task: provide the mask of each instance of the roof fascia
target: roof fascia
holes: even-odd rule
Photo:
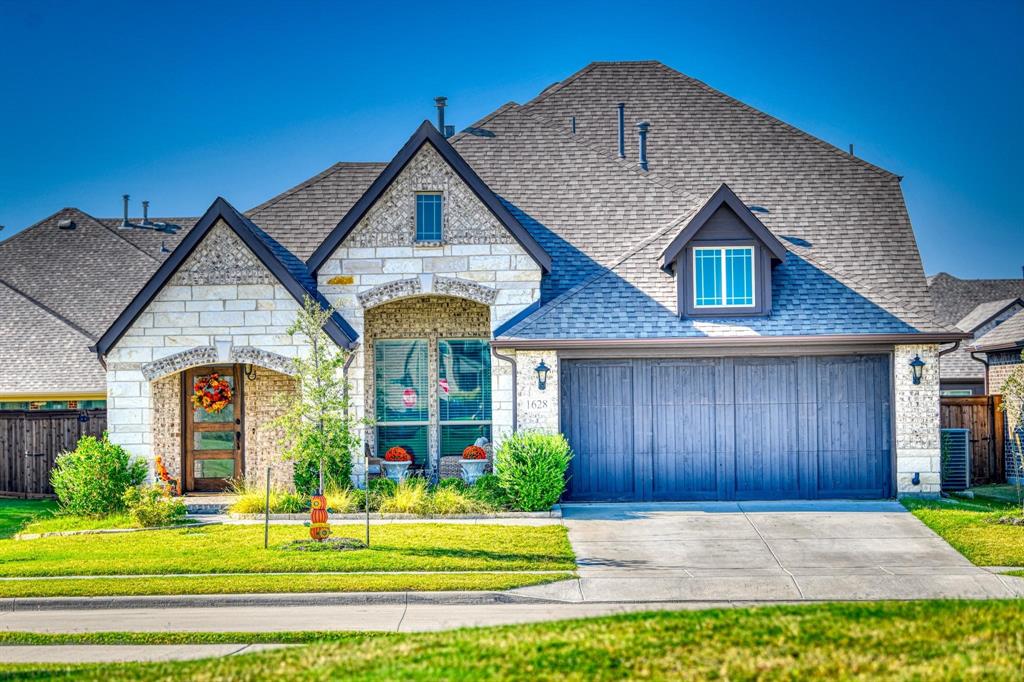
[[[965,333],[919,333],[915,334],[839,334],[812,336],[783,336],[652,338],[626,339],[523,339],[511,338],[495,339],[491,344],[498,348],[558,350],[570,349],[601,348],[605,349],[678,348],[762,347],[825,346],[838,344],[857,345],[936,343],[946,343],[971,338]]]
[[[727,185],[723,183],[666,248],[661,255],[661,268],[667,271],[671,270],[672,265],[684,248],[722,205],[727,205],[769,250],[774,258],[781,261],[785,259],[787,249],[749,209]]]
[[[393,182],[424,144],[430,143],[446,162],[505,227],[545,273],[550,272],[552,264],[551,258],[446,139],[439,133],[429,121],[424,121],[387,166],[314,252],[307,261],[307,266],[314,275]]]

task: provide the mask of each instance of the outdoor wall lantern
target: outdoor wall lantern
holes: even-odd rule
[[[550,368],[546,365],[542,359],[539,364],[534,368],[537,375],[538,385],[538,389],[542,391],[545,390],[548,373]]]
[[[923,368],[926,363],[920,359],[919,355],[915,355],[915,358],[909,363],[912,370],[912,381],[914,385],[920,384],[923,373]]]

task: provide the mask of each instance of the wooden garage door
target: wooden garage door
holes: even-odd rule
[[[569,498],[577,500],[702,500],[727,499],[880,498],[891,496],[891,461],[888,357],[883,355],[724,359],[676,359],[564,360],[561,367],[563,429],[576,454],[570,469]]]

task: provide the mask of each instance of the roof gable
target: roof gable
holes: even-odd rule
[[[1008,299],[989,301],[980,304],[956,323],[956,327],[967,332],[975,332],[1007,311],[1017,306],[1024,307],[1024,299],[1018,298],[1008,298]]]
[[[983,351],[1010,350],[1024,346],[1024,309],[997,326],[974,342],[973,347],[977,350]]]
[[[428,121],[424,121],[392,160],[307,261],[308,270],[314,274],[341,244],[424,145],[430,144],[507,230],[519,244],[546,273],[551,271],[551,258],[548,254],[451,145]]]
[[[96,343],[95,350],[103,356],[113,347],[179,269],[217,223],[222,220],[295,299],[301,303],[307,295],[325,307],[330,306],[315,287],[315,281],[302,262],[222,198],[218,197],[199,221]],[[335,312],[325,330],[338,345],[347,348],[358,338],[357,334],[340,315]]]
[[[724,182],[677,235],[661,255],[661,267],[666,270],[670,270],[672,265],[688,243],[702,230],[723,206],[731,210],[747,229],[765,245],[774,258],[779,261],[784,261],[787,249],[750,210]]]

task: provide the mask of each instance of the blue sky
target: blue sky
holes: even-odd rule
[[[600,3],[392,3],[384,12],[377,3],[319,2],[162,3],[0,1],[0,223],[8,236],[65,206],[76,206],[96,216],[118,216],[122,193],[150,200],[154,216],[197,215],[219,194],[246,209],[341,160],[388,160],[423,118],[433,118],[432,96],[449,96],[448,122],[462,128],[509,100],[524,101],[593,60],[656,59],[843,148],[853,141],[859,156],[904,176],[903,187],[928,273],[943,270],[964,277],[1019,277],[1024,260],[1024,116],[1024,2],[852,2],[847,4],[802,2]]]

